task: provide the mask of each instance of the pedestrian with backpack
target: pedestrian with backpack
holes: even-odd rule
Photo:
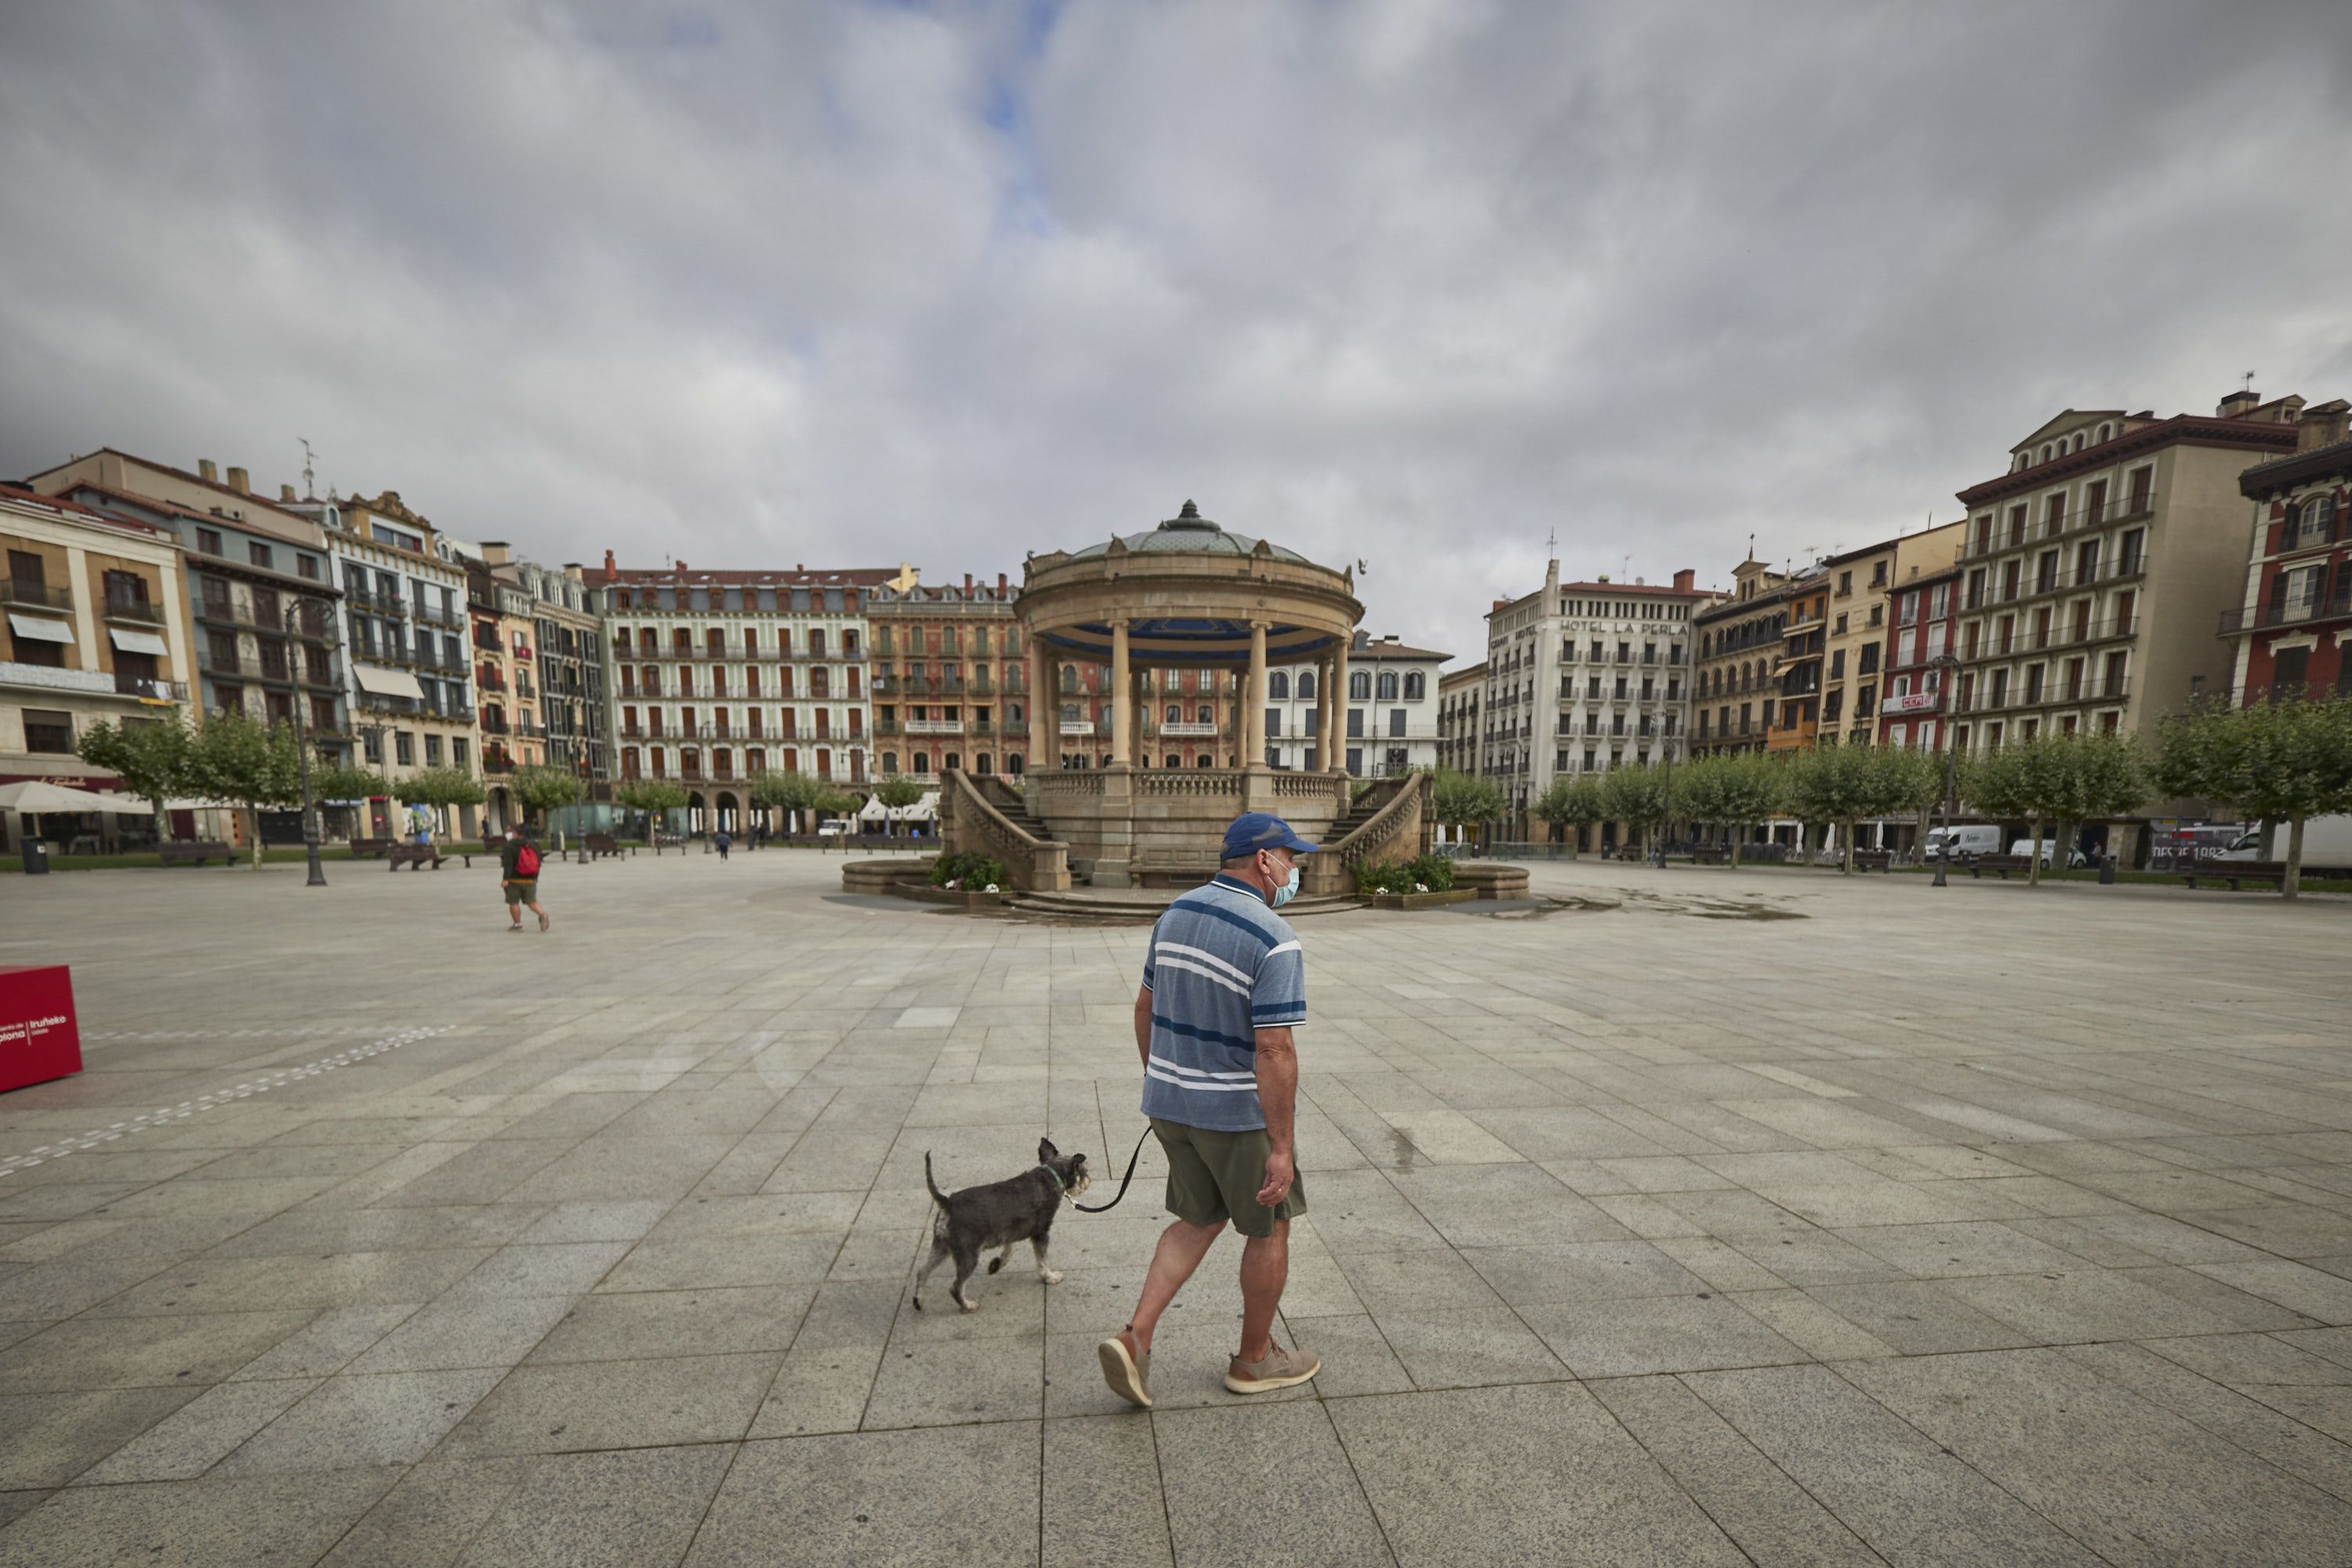
[[[550,929],[549,916],[538,901],[537,884],[541,867],[541,854],[530,841],[530,829],[526,826],[512,829],[501,851],[502,884],[512,931],[522,931],[522,910],[527,906],[537,917],[541,932]]]

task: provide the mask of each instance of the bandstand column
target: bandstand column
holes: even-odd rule
[[[1328,768],[1332,753],[1332,657],[1327,653],[1316,661],[1316,677],[1318,684],[1318,700],[1315,714],[1315,735],[1318,768]]]
[[[1344,637],[1334,652],[1330,679],[1332,696],[1331,747],[1326,765],[1335,772],[1344,772],[1344,756],[1348,692],[1349,641]]]
[[[1030,713],[1032,725],[1030,768],[1058,767],[1060,758],[1058,701],[1053,680],[1053,664],[1046,642],[1033,631],[1030,649],[1031,688]]]
[[[1112,665],[1110,684],[1112,701],[1112,763],[1114,766],[1131,767],[1134,762],[1135,718],[1133,710],[1134,695],[1129,658],[1129,626],[1125,618],[1112,622]]]
[[[1246,705],[1242,727],[1243,743],[1242,763],[1245,767],[1264,767],[1265,746],[1265,727],[1267,650],[1266,626],[1263,621],[1252,621],[1250,627],[1250,648],[1248,676],[1243,698]]]

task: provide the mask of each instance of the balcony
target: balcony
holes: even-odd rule
[[[509,684],[504,676],[495,668],[477,668],[474,677],[475,684],[480,690],[504,692],[509,689]]]
[[[1064,737],[1091,736],[1097,733],[1097,725],[1094,721],[1083,719],[1072,720],[1066,719],[1059,722],[1059,733]]]
[[[1998,527],[1981,549],[1971,539],[1963,548],[1961,560],[1981,560],[2065,535],[2126,522],[2143,521],[2153,514],[2152,492],[2080,509],[2053,521],[2044,518],[2030,521],[2021,531],[2011,532],[2005,526]]]
[[[2128,699],[2129,678],[2093,679],[2087,677],[2074,682],[2048,682],[2036,692],[2009,691],[1979,695],[1963,693],[1956,706],[1956,713],[1966,715],[2028,711],[2045,709],[2121,702]]]
[[[925,719],[921,720],[909,719],[904,721],[904,732],[910,735],[960,735],[965,729],[964,723],[959,720]]]
[[[899,678],[888,675],[877,675],[871,680],[870,689],[873,695],[877,698],[896,697],[901,694],[902,682]]]
[[[512,757],[505,754],[486,752],[481,758],[481,770],[485,775],[494,777],[509,776],[515,771],[516,763]]]
[[[998,727],[1000,733],[1007,737],[1025,737],[1029,731],[1029,725],[1026,720],[1008,720],[1001,722]]]
[[[2242,609],[2222,614],[2218,636],[2231,637],[2288,626],[2321,625],[2352,618],[2352,591],[2346,591],[2324,601],[2316,598],[2273,606],[2266,603],[2252,612]]]
[[[1988,584],[1986,592],[1968,595],[1962,610],[1974,612],[2032,600],[2054,594],[2142,577],[2146,570],[2145,552],[2095,566],[2090,573],[2061,572],[2021,580],[2014,593],[2004,595],[1998,584]]]
[[[382,594],[362,590],[347,590],[345,596],[346,602],[355,608],[364,612],[389,617],[404,617],[406,614],[406,605],[397,594]]]
[[[413,619],[419,624],[455,631],[463,629],[466,623],[462,614],[453,609],[446,611],[436,607],[429,607],[420,604],[414,612]]]
[[[1221,727],[1213,721],[1206,722],[1195,721],[1163,721],[1160,727],[1161,734],[1171,739],[1200,738],[1217,738],[1221,732]]]
[[[158,626],[165,625],[165,616],[162,606],[148,600],[127,595],[108,594],[104,602],[103,615],[109,619]]]
[[[71,613],[73,605],[72,596],[68,589],[9,579],[0,579],[0,605]]]

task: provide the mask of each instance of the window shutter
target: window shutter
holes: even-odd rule
[[[2272,581],[2267,613],[2264,618],[2272,624],[2276,624],[2284,618],[2289,584],[2287,574],[2275,571]]]

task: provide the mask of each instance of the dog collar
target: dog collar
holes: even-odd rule
[[[1055,1183],[1058,1195],[1066,1192],[1066,1185],[1060,1177],[1051,1167],[1041,1163],[1036,1168],[1047,1174]]]

